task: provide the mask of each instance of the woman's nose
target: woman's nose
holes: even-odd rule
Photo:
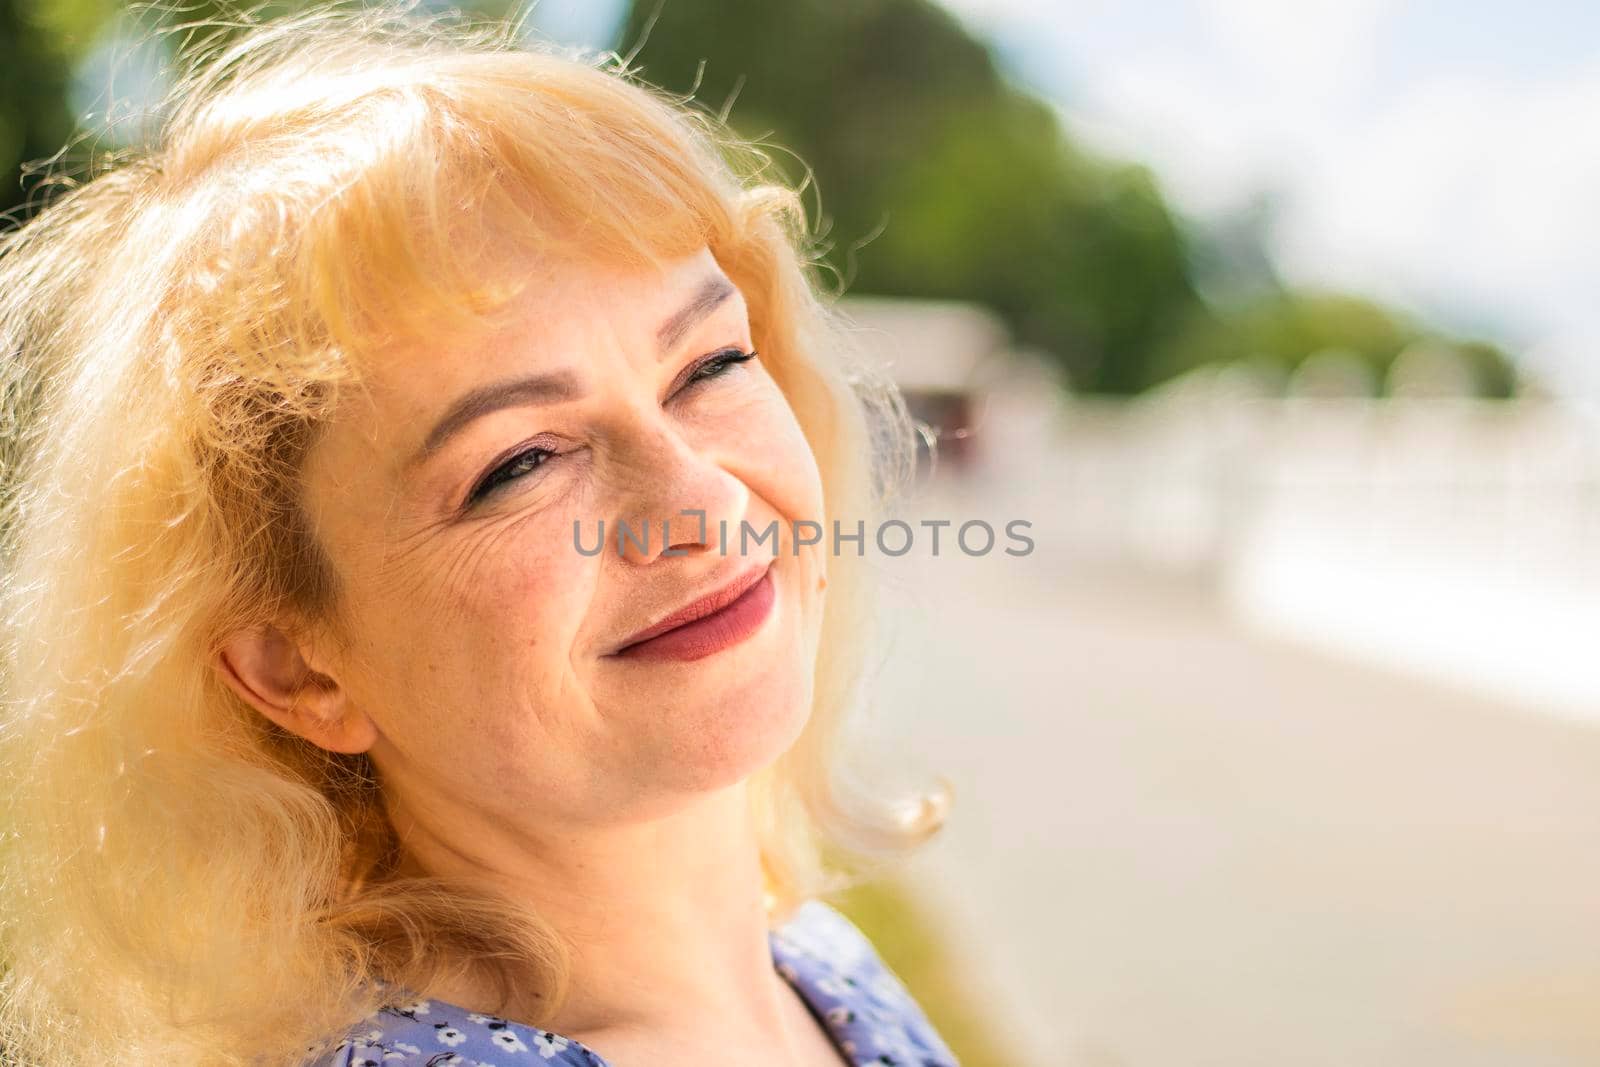
[[[753,535],[741,536],[741,527],[749,514],[750,492],[744,482],[725,467],[731,453],[708,443],[691,441],[674,426],[660,424],[629,435],[618,468],[621,491],[607,535],[610,549],[635,562],[647,562],[663,554],[676,555],[715,552],[728,555],[740,554],[740,545],[752,543]]]

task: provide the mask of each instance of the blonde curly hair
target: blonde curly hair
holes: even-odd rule
[[[0,1056],[18,1064],[301,1063],[324,1039],[376,1010],[384,981],[425,996],[468,960],[497,959],[508,976],[536,974],[553,1011],[565,987],[565,948],[540,917],[433,879],[392,875],[396,847],[366,755],[333,754],[279,728],[236,696],[211,667],[222,635],[282,617],[337,619],[341,587],[297,506],[301,457],[387,343],[487,316],[514,294],[504,281],[476,276],[460,221],[493,209],[528,246],[623,261],[669,257],[707,246],[747,299],[754,339],[815,451],[830,516],[877,515],[913,475],[915,427],[883,369],[861,355],[815,279],[819,257],[797,191],[767,176],[771,158],[693,103],[642,83],[626,59],[527,43],[514,23],[428,16],[396,4],[359,12],[329,6],[221,35],[192,51],[150,147],[101,165],[0,241],[0,528],[4,557],[0,849]],[[797,745],[752,779],[772,922],[930,836],[944,818],[949,785],[909,801],[879,796],[838,760],[845,712],[857,705],[870,647],[871,563],[845,553],[831,560],[812,715]]]

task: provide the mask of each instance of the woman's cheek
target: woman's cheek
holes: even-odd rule
[[[743,444],[743,454],[751,457],[759,464],[760,492],[786,519],[819,521],[822,502],[820,476],[814,455],[793,410],[778,385],[769,377],[764,377],[758,400],[748,408],[744,422],[747,439]]]
[[[783,429],[781,448],[776,450],[781,456],[781,479],[784,489],[780,499],[774,502],[790,519],[821,523],[825,522],[823,493],[820,473],[815,457],[803,432],[791,413],[785,408],[784,416],[779,424]]]

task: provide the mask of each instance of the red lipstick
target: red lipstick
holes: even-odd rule
[[[775,596],[769,565],[752,584],[735,583],[727,589],[693,604],[634,636],[613,655],[619,658],[641,660],[697,660],[741,642],[757,631],[771,612]]]

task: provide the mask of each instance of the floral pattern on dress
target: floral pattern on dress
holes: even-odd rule
[[[955,1058],[897,976],[883,962],[865,935],[844,915],[825,902],[813,899],[803,904],[787,923],[769,932],[775,970],[801,995],[850,1067],[960,1067]],[[575,1040],[518,1022],[434,1000],[417,1000],[389,1005],[352,1028],[332,1051],[305,1064],[310,1067],[612,1067],[602,1056]]]

